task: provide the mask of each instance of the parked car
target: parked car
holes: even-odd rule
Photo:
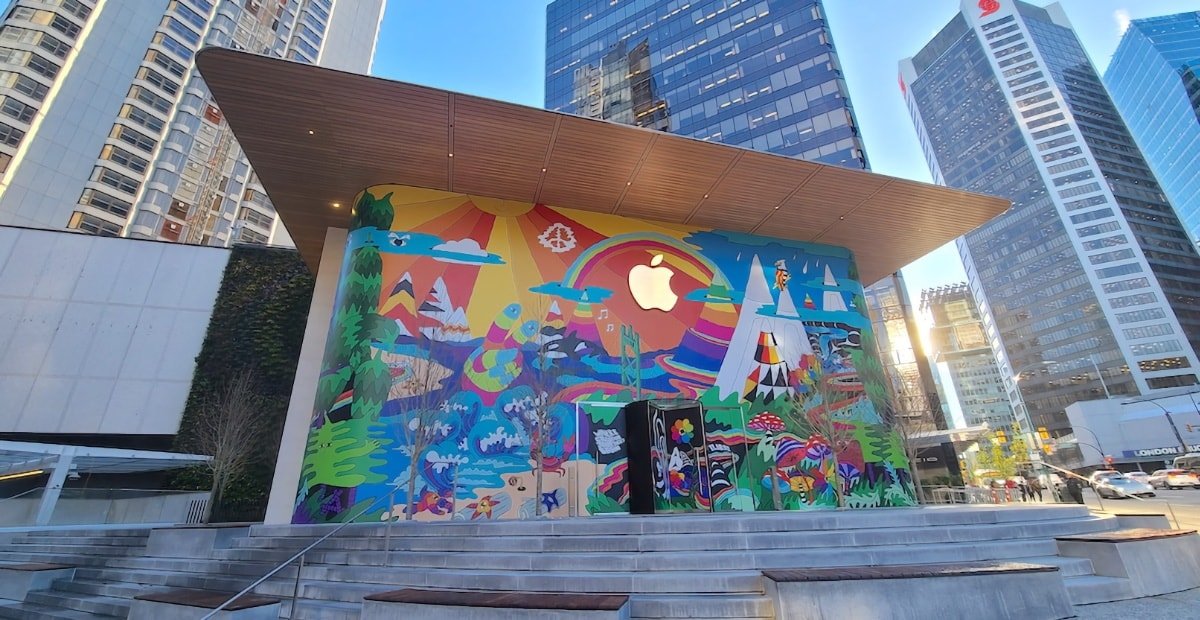
[[[1136,472],[1128,472],[1123,475],[1126,477],[1143,483],[1150,484],[1150,474],[1144,472],[1138,471]]]
[[[1200,489],[1200,479],[1193,473],[1180,469],[1164,469],[1153,472],[1149,478],[1149,482],[1153,487],[1166,489],[1190,487]]]
[[[1132,496],[1149,497],[1155,497],[1154,489],[1148,484],[1134,480],[1119,474],[1117,475],[1105,476],[1094,482],[1094,487],[1098,495],[1103,498],[1119,498]]]

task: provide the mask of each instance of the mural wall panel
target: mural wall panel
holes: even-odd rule
[[[664,480],[703,480],[695,489],[677,489],[708,510],[729,511],[885,506],[914,504],[906,457],[897,436],[884,425],[885,386],[853,260],[844,248],[401,186],[377,186],[357,198],[293,520],[299,523],[346,521],[397,487],[395,505],[368,510],[360,520],[414,517],[429,520],[553,517],[628,510],[627,452],[620,404],[644,398],[698,400],[703,406],[703,433],[682,423],[669,432],[707,437],[706,463],[681,463]],[[703,465],[699,478],[681,471]]]

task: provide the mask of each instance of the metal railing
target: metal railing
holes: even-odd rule
[[[370,504],[329,532],[320,537],[278,565],[209,612],[200,620],[208,620],[227,608],[228,606],[289,566],[299,559],[291,600],[289,618],[294,618],[296,614],[295,607],[298,596],[301,576],[304,566],[304,558],[307,553],[348,526],[356,523],[359,518],[376,508],[383,499],[389,500],[389,515],[385,532],[384,562],[389,564],[390,549],[391,525],[397,516],[390,513],[395,507],[395,494],[407,480],[393,484],[388,490],[388,493],[377,498]]]
[[[1067,470],[1048,463],[1043,463],[1047,466],[1066,475],[1080,479],[1093,488],[1096,494],[1098,503],[1101,511],[1108,512],[1104,507],[1103,502],[1103,497],[1089,479]],[[1181,529],[1177,518],[1170,502],[1163,500],[1158,500],[1166,507],[1171,516],[1171,520],[1175,525],[1175,529]],[[1134,495],[1126,493],[1119,489],[1114,488],[1113,490],[1119,497],[1131,498],[1146,503],[1150,500]],[[1118,516],[1120,513],[1111,513]]]

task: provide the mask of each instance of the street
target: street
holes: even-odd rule
[[[1162,513],[1183,529],[1200,529],[1200,490],[1193,489],[1173,490],[1156,490],[1156,497],[1144,499],[1105,499],[1101,502],[1090,488],[1083,491],[1086,504],[1094,511],[1103,511],[1111,514],[1134,513]]]

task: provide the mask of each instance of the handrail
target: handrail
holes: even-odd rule
[[[362,516],[377,506],[381,500],[393,497],[395,492],[408,480],[397,483],[390,487],[388,494],[382,495],[355,515],[301,550],[282,563],[273,568],[267,573],[209,612],[200,620],[208,620],[238,599],[247,594],[270,578],[277,574],[298,559],[302,558],[305,554],[349,525],[356,523],[358,518]],[[296,596],[294,592],[292,602],[293,609],[290,615],[294,616],[294,609]],[[297,574],[297,584],[299,580],[299,574]]]
[[[41,486],[28,489],[18,494],[10,497],[0,498],[0,502],[19,498],[32,493],[39,491],[44,491],[44,487],[39,487]]]

